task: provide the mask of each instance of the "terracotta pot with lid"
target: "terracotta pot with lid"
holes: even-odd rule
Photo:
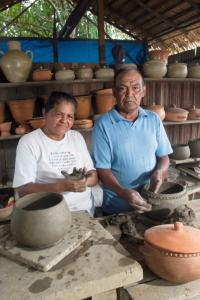
[[[174,224],[170,224],[155,226],[145,231],[144,236],[144,245],[140,249],[144,256],[147,266],[156,274],[162,278],[173,282],[182,283],[192,281],[200,278],[200,230],[189,226],[184,226],[181,222],[177,222]]]
[[[165,120],[168,121],[179,122],[187,120],[188,114],[189,112],[187,110],[180,108],[176,107],[176,105],[173,105],[171,106],[167,108],[166,107],[165,113],[166,111]]]
[[[161,120],[164,120],[165,118],[165,111],[163,106],[161,105],[157,105],[154,101],[153,104],[149,106],[147,106],[147,109],[152,111],[158,114]]]
[[[197,108],[194,104],[192,107],[187,109],[189,111],[188,118],[188,119],[193,120],[199,120],[200,118],[200,108]]]
[[[46,81],[51,80],[53,74],[50,69],[46,69],[41,66],[40,68],[33,71],[33,73],[32,77],[34,81]]]

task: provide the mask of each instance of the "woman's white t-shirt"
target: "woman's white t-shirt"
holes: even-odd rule
[[[63,139],[59,141],[54,140],[45,135],[41,129],[37,129],[30,133],[23,136],[18,143],[16,157],[13,186],[16,187],[32,182],[44,184],[45,183],[54,183],[60,178],[64,178],[60,171],[66,170],[69,174],[73,172],[73,168],[85,168],[87,172],[95,168],[94,166],[86,145],[85,140],[79,132],[72,130],[68,131]],[[93,214],[93,201],[91,193],[91,188],[87,188],[85,192],[64,192],[63,195],[71,211],[82,210],[86,210]]]

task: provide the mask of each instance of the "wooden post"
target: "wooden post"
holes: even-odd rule
[[[98,30],[99,48],[99,63],[102,67],[105,63],[105,41],[104,24],[104,0],[97,0],[98,2]]]

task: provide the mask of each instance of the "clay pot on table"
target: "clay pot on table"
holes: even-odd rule
[[[12,115],[15,120],[17,124],[21,124],[25,123],[25,121],[32,118],[34,110],[35,103],[35,99],[27,99],[23,100],[11,100],[7,101],[8,105]]]
[[[32,61],[33,55],[31,51],[26,51],[26,53],[22,52],[20,47],[20,43],[17,41],[9,41],[8,44],[9,49],[7,53],[5,53],[5,55],[1,50],[0,53],[4,55],[0,61],[0,65],[5,76],[8,81],[17,83],[24,82],[26,81],[28,77],[32,67]]]
[[[185,144],[176,144],[178,145],[173,145],[173,152],[174,153],[170,154],[170,158],[172,159],[179,160],[184,160],[190,157],[190,150],[189,145]]]
[[[153,50],[149,52],[149,55],[150,59],[157,60],[163,60],[167,65],[168,61],[169,52],[165,50]]]
[[[166,121],[181,122],[187,120],[188,114],[189,112],[187,110],[180,108],[176,107],[176,105],[173,105],[171,106],[167,108],[166,107],[165,114],[166,112],[165,119]]]
[[[0,123],[4,122],[5,118],[5,103],[4,102],[0,102]]]
[[[141,194],[147,202],[151,204],[152,206],[152,211],[146,212],[145,214],[153,219],[160,220],[166,219],[176,208],[183,205],[188,204],[188,197],[186,189],[186,187],[181,184],[172,182],[163,182],[159,190],[155,193],[149,190],[149,184],[146,184],[143,188],[141,192]]]
[[[111,89],[104,89],[96,91],[95,100],[97,112],[97,114],[101,114],[106,112],[112,109],[116,102],[116,100],[113,94],[113,90]]]
[[[188,118],[188,119],[193,120],[199,120],[200,118],[200,108],[197,108],[194,104],[193,107],[186,109],[189,111]]]
[[[11,134],[10,132],[11,128],[11,124],[13,123],[9,122],[3,122],[5,123],[0,123],[0,135],[3,137],[10,136]]]
[[[66,202],[61,194],[55,193],[48,193],[36,193],[27,195],[21,198],[15,203],[12,216],[11,217],[11,232],[16,240],[21,244],[28,247],[37,248],[42,248],[49,247],[55,244],[61,240],[69,229],[71,225],[71,212],[70,212]]]
[[[168,65],[167,70],[167,77],[172,78],[183,78],[187,77],[188,72],[187,65],[188,64],[183,63],[179,63],[176,61],[175,63],[171,64]]]
[[[103,68],[99,68],[95,73],[95,77],[98,79],[113,79],[114,77],[114,70],[111,68],[109,68],[105,66]]]
[[[148,108],[147,109],[152,111],[158,114],[161,120],[164,120],[165,118],[165,111],[163,106],[161,105],[156,105],[155,102],[151,105],[146,107]]]
[[[41,66],[40,68],[33,71],[32,77],[33,81],[48,81],[52,79],[52,76],[53,74],[50,69],[46,69]]]
[[[155,226],[145,231],[144,236],[144,245],[140,249],[144,256],[146,263],[150,270],[160,277],[169,281],[180,283],[196,280],[200,278],[200,230],[189,226],[184,226],[181,222],[177,222],[174,224],[170,224]]]
[[[188,77],[191,78],[200,78],[200,64],[198,63],[197,63],[194,65],[189,67],[188,70]]]
[[[156,78],[160,78],[164,77],[167,72],[167,70],[166,63],[162,60],[149,60],[143,64],[143,72],[145,77]]]
[[[62,68],[62,69],[57,71],[55,74],[55,79],[59,81],[60,80],[74,80],[75,76],[75,74],[73,70],[67,69],[66,68]]]
[[[75,112],[75,119],[86,119],[90,117],[92,107],[91,106],[91,96],[89,95],[85,95],[87,96],[76,96],[76,97],[78,104],[78,105]]]
[[[91,68],[84,66],[80,67],[82,68],[77,69],[76,74],[77,78],[80,79],[92,79],[93,77],[93,72],[92,68]]]
[[[191,157],[200,157],[200,139],[193,139],[195,140],[190,140],[188,143],[190,149],[191,155]]]

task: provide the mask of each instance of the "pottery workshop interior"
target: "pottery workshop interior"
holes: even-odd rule
[[[0,300],[193,300],[200,300],[200,0],[194,0],[83,0],[0,0]]]

